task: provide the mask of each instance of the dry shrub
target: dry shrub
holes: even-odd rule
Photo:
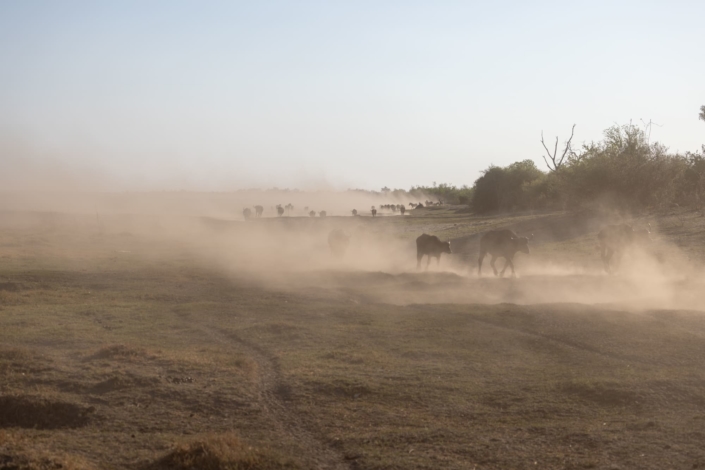
[[[210,435],[194,441],[177,446],[174,450],[154,463],[150,468],[155,469],[181,469],[188,470],[195,468],[202,470],[254,470],[295,469],[300,467],[291,461],[286,460],[269,450],[258,449],[243,443],[239,437],[233,434],[226,434],[222,435]]]

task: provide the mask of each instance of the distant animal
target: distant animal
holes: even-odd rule
[[[600,230],[598,234],[598,240],[600,247],[604,270],[608,273],[615,273],[618,269],[624,252],[635,246],[644,246],[652,241],[650,235],[650,224],[645,229],[634,229],[629,225],[623,223],[618,225],[609,225]]]
[[[283,215],[285,210],[284,209],[281,205],[277,205],[276,208],[278,216],[282,216]]]
[[[312,210],[309,212],[309,216],[311,217],[315,217],[316,216],[316,212]]]
[[[326,211],[324,210],[325,211],[320,211],[319,213],[319,217],[326,217],[327,215]]]
[[[375,208],[372,208],[371,213],[373,217],[376,217],[377,211]]]
[[[483,260],[488,253],[492,256],[490,263],[496,277],[498,274],[495,264],[496,258],[505,258],[505,266],[499,274],[502,277],[508,266],[512,269],[512,276],[515,276],[515,271],[513,263],[513,257],[517,252],[530,253],[528,242],[534,237],[520,237],[512,231],[506,230],[487,231],[481,238],[480,243],[480,250],[478,262],[478,275],[481,276]]]
[[[402,216],[405,214],[406,209],[404,205],[400,205],[399,208],[400,212]]]
[[[446,242],[442,242],[437,236],[429,235],[424,233],[416,239],[417,251],[417,268],[419,270],[423,256],[428,256],[426,268],[427,270],[432,257],[437,257],[437,266],[440,262],[441,254],[444,253],[452,254],[450,241]]]
[[[252,213],[250,209],[249,208],[245,208],[244,210],[243,208],[243,216],[245,220],[247,220],[251,217]]]
[[[352,215],[355,216],[359,215],[358,214],[358,211],[355,209],[352,210]]]
[[[294,206],[290,203],[286,205],[285,208],[287,212],[287,214],[290,214],[292,210],[293,212]]]
[[[345,253],[349,245],[350,236],[343,231],[339,229],[334,229],[329,233],[328,238],[328,243],[332,253],[338,257],[342,257]]]
[[[255,207],[254,205],[256,217],[261,217],[263,213],[264,208],[260,205],[256,205]]]

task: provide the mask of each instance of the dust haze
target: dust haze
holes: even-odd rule
[[[556,303],[614,304],[620,308],[647,309],[660,308],[699,309],[705,299],[701,263],[668,240],[658,227],[668,227],[668,217],[634,220],[620,219],[608,212],[572,216],[555,212],[489,218],[471,216],[465,206],[448,206],[411,210],[403,216],[397,211],[381,210],[372,218],[370,207],[405,203],[368,192],[346,191],[296,191],[272,189],[228,192],[115,192],[41,191],[5,192],[0,202],[0,213],[4,232],[3,259],[41,257],[74,260],[102,259],[107,270],[111,264],[151,260],[155,262],[183,259],[231,277],[235,281],[307,296],[331,298],[356,304],[374,302],[402,305],[434,303],[513,303],[517,304]],[[477,253],[480,236],[488,229],[510,228],[521,234],[534,233],[530,255],[518,254],[515,260],[518,277],[496,278],[487,261],[481,278],[477,273]],[[608,275],[603,272],[596,235],[603,225],[625,221],[636,225],[654,225],[650,246],[625,252],[618,274]],[[450,240],[453,254],[443,254],[439,265],[434,259],[426,271],[426,258],[417,270],[415,238],[423,233],[436,234],[443,240]],[[336,228],[349,236],[349,244],[341,257],[333,254],[327,236]],[[261,218],[254,214],[258,205],[264,209]],[[243,209],[251,209],[250,218],[243,217]],[[496,261],[500,270],[505,260]]]
[[[701,247],[705,219],[696,211],[667,211],[633,218],[615,210],[514,212],[494,215],[473,215],[468,206],[443,204],[413,209],[408,202],[370,191],[255,189],[225,192],[104,190],[100,173],[44,170],[25,190],[6,190],[0,194],[0,327],[6,332],[0,352],[0,461],[37,463],[20,468],[103,468],[106,462],[124,468],[234,468],[241,459],[279,462],[283,457],[299,464],[256,468],[436,468],[443,459],[455,458],[459,470],[477,462],[498,462],[481,468],[518,468],[559,454],[561,461],[541,468],[595,468],[595,455],[607,462],[650,449],[672,452],[651,466],[676,458],[689,462],[702,453],[702,358],[705,327],[700,310],[705,299]],[[477,272],[480,239],[488,230],[507,229],[531,238],[529,253],[514,256],[517,277],[495,277],[487,260],[481,277]],[[604,273],[597,233],[607,225],[627,223],[637,229],[651,228],[651,242],[626,250],[615,273]],[[417,268],[416,238],[425,232],[450,243],[452,253]],[[573,456],[580,466],[566,466],[564,455]],[[78,454],[93,462],[73,464]]]

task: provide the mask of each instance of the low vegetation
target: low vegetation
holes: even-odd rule
[[[617,276],[603,276],[595,239],[599,225],[589,216],[562,212],[495,217],[479,216],[449,206],[425,208],[412,217],[354,218],[275,217],[239,222],[203,223],[196,218],[171,226],[165,218],[145,231],[122,216],[85,217],[37,215],[14,224],[6,213],[0,237],[0,375],[0,467],[37,469],[54,468],[360,469],[651,468],[693,468],[705,464],[701,438],[705,430],[702,358],[705,327],[701,314],[683,308],[701,305],[703,288],[696,266],[676,265],[685,276],[659,274],[665,265],[642,264]],[[475,278],[477,233],[499,226],[535,232],[531,255],[519,254],[515,260],[519,279]],[[703,218],[691,212],[650,218],[661,243],[679,247],[693,260],[703,256]],[[451,240],[453,251],[427,272],[416,272],[413,239],[425,230]],[[341,259],[319,251],[331,228],[356,223],[349,250],[362,239],[364,244]]]
[[[459,187],[445,184],[413,187],[408,191],[386,189],[382,192],[400,200],[429,198],[451,204],[469,204],[473,211],[480,214],[542,209],[564,209],[609,208],[625,213],[637,213],[647,210],[663,210],[675,205],[702,210],[705,186],[705,144],[698,152],[672,153],[663,144],[651,141],[646,129],[630,124],[620,126],[616,125],[605,130],[602,141],[586,143],[576,151],[568,141],[559,156],[546,149],[556,160],[546,159],[547,171],[541,171],[532,160],[523,160],[504,167],[489,166],[471,187]]]

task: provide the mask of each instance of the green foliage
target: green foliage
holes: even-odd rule
[[[580,151],[570,153],[568,159],[555,171],[544,173],[530,160],[519,161],[504,167],[492,165],[477,179],[472,187],[464,186],[460,188],[446,184],[412,187],[409,191],[383,188],[383,193],[408,202],[424,202],[428,199],[453,204],[469,204],[476,213],[484,213],[551,208],[576,208],[594,206],[605,206],[626,211],[638,211],[642,209],[667,207],[675,203],[700,207],[705,191],[705,145],[699,152],[682,154],[669,153],[666,147],[659,143],[650,143],[644,130],[631,124],[621,126],[615,125],[605,130],[602,141],[585,143]],[[705,106],[701,106],[700,119],[705,120]]]
[[[472,204],[472,209],[479,213],[485,213],[497,211],[505,211],[530,208],[540,201],[545,199],[550,190],[550,182],[547,175],[540,171],[532,160],[524,160],[505,167],[490,166],[475,182]]]
[[[569,207],[582,206],[595,203],[604,204],[627,210],[637,210],[642,208],[662,206],[674,202],[687,202],[688,196],[685,181],[685,176],[690,164],[688,158],[675,154],[669,154],[664,146],[658,143],[650,144],[643,130],[634,125],[612,126],[605,131],[603,141],[585,145],[581,153],[573,157],[560,176],[562,180],[561,196]]]

